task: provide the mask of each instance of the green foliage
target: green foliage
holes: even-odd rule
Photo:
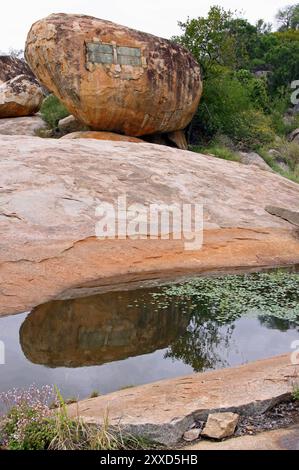
[[[246,89],[249,96],[252,107],[269,113],[270,107],[270,98],[268,92],[268,86],[266,78],[258,78],[253,75],[249,70],[241,69],[235,73],[235,76]]]
[[[5,448],[11,450],[134,450],[157,449],[162,447],[141,437],[134,436],[127,433],[123,435],[120,429],[110,428],[109,423],[108,414],[104,417],[102,426],[91,426],[85,423],[79,418],[71,418],[69,417],[66,403],[56,387],[56,409],[51,411],[50,407],[39,402],[35,402],[31,405],[23,400],[11,408],[5,416],[0,419],[0,443]]]
[[[190,50],[201,66],[204,80],[213,74],[213,69],[218,66],[228,67],[234,70],[247,67],[251,56],[254,52],[254,46],[256,42],[258,33],[257,27],[251,25],[248,21],[241,18],[235,18],[235,14],[229,10],[227,11],[218,6],[212,6],[206,18],[200,17],[193,19],[188,18],[186,22],[178,22],[183,32],[182,36],[173,38],[178,42],[186,47]]]
[[[260,90],[256,85],[257,79],[245,81],[239,79],[236,75],[231,73],[224,69],[218,69],[218,73],[206,81],[203,96],[196,116],[192,124],[192,131],[191,144],[204,144],[214,139],[217,134],[223,134],[231,138],[237,148],[243,149],[254,148],[272,141],[275,136],[271,128],[271,121],[269,117],[264,114],[260,107],[267,106],[267,101]]]
[[[189,49],[200,64],[205,78],[209,75],[212,68],[219,65],[226,66],[233,66],[236,59],[234,53],[233,43],[233,38],[226,34],[228,24],[232,17],[232,11],[226,11],[222,8],[217,6],[212,6],[209,12],[207,18],[201,17],[194,19],[188,18],[186,22],[179,22],[179,25],[183,31],[183,35],[174,39]]]
[[[254,26],[234,13],[215,6],[211,8],[207,16],[190,19],[179,23],[182,30],[182,35],[173,39],[189,49],[201,66],[204,80],[204,92],[198,111],[193,120],[189,130],[190,144],[195,145],[209,145],[218,133],[225,134],[232,140],[237,148],[250,148],[255,149],[259,146],[266,145],[275,139],[275,133],[286,136],[287,128],[283,121],[283,114],[290,105],[291,82],[299,78],[299,33],[297,20],[299,4],[285,8],[279,15],[279,21],[287,22],[287,27],[283,27],[277,32],[271,33],[272,25],[261,20]],[[255,71],[263,71],[263,76],[256,76]]]
[[[270,84],[272,95],[281,87],[289,88],[292,81],[297,80],[299,76],[299,30],[295,33],[296,37],[296,40],[285,40],[285,36],[282,34],[278,34],[277,36],[279,40],[278,44],[267,52],[265,56],[265,60],[271,68],[272,72],[270,80]]]
[[[44,101],[41,107],[40,111],[44,120],[52,129],[57,127],[59,120],[60,120],[66,117],[70,114],[63,104],[60,101],[57,97],[53,95],[49,95]]]
[[[190,149],[191,150],[198,153],[209,154],[222,159],[232,161],[240,161],[240,158],[237,153],[231,150],[227,147],[223,145],[217,143],[217,140],[214,144],[213,142],[207,147],[195,146],[191,146]]]
[[[2,429],[2,433],[6,436],[7,442],[7,448],[11,450],[42,450],[48,447],[54,437],[54,421],[44,416],[44,414],[39,408],[35,409],[25,404],[22,405],[13,407],[6,417]]]
[[[295,30],[299,28],[299,4],[295,4],[297,5],[289,5],[279,10],[276,16],[277,21],[280,25],[280,31],[282,31]]]
[[[291,142],[291,143],[284,139],[282,139],[272,146],[277,151],[289,168],[289,171],[282,169],[275,158],[269,154],[267,148],[260,148],[259,153],[272,169],[283,176],[298,183],[299,183],[299,147],[297,143]]]
[[[293,399],[297,401],[299,401],[299,386],[297,386],[294,388],[293,395]]]

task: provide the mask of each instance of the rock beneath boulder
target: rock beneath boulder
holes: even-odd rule
[[[295,129],[289,136],[289,141],[292,142],[298,142],[299,144],[299,128]]]
[[[197,109],[202,92],[202,83],[199,65],[190,53],[183,47],[167,40],[88,16],[59,14],[54,14],[34,24],[28,35],[25,54],[29,64],[39,80],[59,98],[74,116],[95,130],[111,131],[133,136],[141,136],[150,134],[171,132],[186,128]]]
[[[62,137],[63,140],[74,139],[91,139],[107,141],[113,141],[140,143],[144,143],[144,141],[140,139],[109,132],[90,131],[86,131],[84,132],[74,132],[66,135]]]
[[[20,117],[10,118],[4,118],[0,119],[0,135],[19,135],[34,136],[38,135],[40,131],[47,129],[47,125],[40,115],[35,115],[33,116]]]
[[[245,152],[239,152],[240,159],[241,163],[246,164],[244,165],[256,166],[263,170],[269,171],[273,171],[271,168],[264,160],[260,155],[254,152],[247,153]]]
[[[39,109],[42,103],[44,95],[43,91],[27,65],[24,61],[8,56],[0,56],[0,118],[28,116],[36,113]]]
[[[193,428],[193,429],[186,431],[183,436],[184,441],[188,442],[192,442],[196,440],[200,437],[201,433],[200,429],[196,428]]]
[[[185,132],[181,130],[182,131],[176,131],[168,133],[160,134],[155,134],[147,136],[144,136],[144,140],[150,143],[168,146],[181,149],[182,150],[187,150],[188,148],[187,140],[186,139]]]
[[[208,415],[207,423],[202,433],[203,436],[210,438],[219,440],[230,437],[234,435],[239,419],[239,415],[234,413],[216,413]]]
[[[89,128],[72,115],[70,115],[59,121],[58,126],[60,132],[64,135],[77,132],[87,131],[88,129]]]
[[[188,145],[184,131],[175,131],[167,134],[168,139],[176,145],[176,147],[182,150],[188,150]]]
[[[0,315],[27,311],[42,303],[58,298],[80,297],[106,291],[134,288],[142,285],[151,285],[177,279],[188,275],[229,270],[265,268],[299,263],[299,243],[297,227],[282,219],[271,215],[264,210],[268,206],[286,207],[295,213],[298,209],[299,185],[276,174],[248,166],[186,151],[144,143],[98,141],[94,139],[44,139],[20,136],[0,136],[0,267]],[[141,237],[97,239],[96,226],[100,220],[95,211],[101,202],[117,205],[119,196],[126,196],[128,209],[131,204],[141,204],[149,209],[149,204],[158,204],[162,207],[175,204],[204,204],[204,222],[203,246],[197,244],[192,251],[186,250],[186,240],[183,233],[181,239],[163,238],[166,232],[158,231],[158,237],[148,237],[147,228],[143,228]],[[202,234],[200,226],[193,234],[193,240]],[[167,233],[175,231],[171,223]]]

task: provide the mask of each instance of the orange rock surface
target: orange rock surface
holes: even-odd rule
[[[197,108],[202,92],[202,84],[199,66],[191,54],[184,48],[167,40],[88,16],[59,14],[54,14],[35,23],[29,32],[26,45],[26,57],[32,69],[41,82],[50,90],[59,97],[73,115],[93,129],[117,132],[135,136],[170,132],[183,129],[189,124]]]
[[[74,132],[66,135],[61,138],[64,139],[92,139],[108,141],[119,141],[139,143],[143,143],[145,142],[140,139],[136,138],[117,134],[110,132],[88,131],[83,131],[79,132]]]
[[[58,298],[80,297],[105,291],[129,289],[141,285],[150,285],[188,275],[222,271],[249,270],[299,264],[299,248],[298,227],[266,211],[267,206],[275,206],[298,212],[299,185],[276,174],[253,167],[194,153],[146,143],[113,142],[92,140],[61,140],[19,136],[0,136],[0,185],[1,189],[0,230],[1,235],[0,254],[0,315],[27,311],[37,305]],[[166,239],[97,239],[95,229],[98,220],[95,211],[100,202],[117,203],[117,197],[126,194],[129,204],[171,204],[202,203],[204,207],[204,243],[202,249],[185,251],[184,240]]]

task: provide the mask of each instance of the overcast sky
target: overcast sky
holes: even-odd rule
[[[1,3],[0,29],[0,51],[7,51],[11,48],[23,49],[27,33],[32,23],[52,13],[59,13],[57,12],[88,14],[99,18],[106,19],[147,32],[168,38],[180,31],[176,22],[185,20],[188,16],[193,17],[206,15],[211,5],[217,4],[229,9],[243,11],[244,16],[253,23],[260,18],[273,21],[276,11],[287,4],[294,4],[298,2],[290,0],[209,0],[8,0]]]

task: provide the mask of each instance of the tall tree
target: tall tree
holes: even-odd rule
[[[286,31],[291,29],[294,30],[299,29],[299,3],[295,4],[297,5],[289,5],[279,10],[276,16],[276,18],[280,26],[279,30],[282,31]]]

